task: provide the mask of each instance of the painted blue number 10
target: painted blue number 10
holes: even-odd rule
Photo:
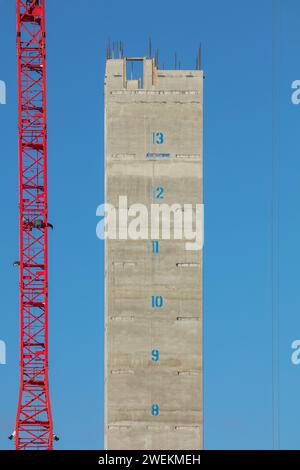
[[[164,304],[164,298],[161,296],[152,296],[152,308],[162,308]]]

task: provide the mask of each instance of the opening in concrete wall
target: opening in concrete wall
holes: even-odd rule
[[[139,89],[144,87],[144,59],[142,58],[126,58],[126,80],[137,80],[139,85]]]

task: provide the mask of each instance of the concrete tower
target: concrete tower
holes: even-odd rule
[[[201,449],[203,444],[202,352],[202,251],[187,251],[186,240],[142,239],[126,239],[126,224],[117,230],[116,239],[106,240],[105,290],[105,449]],[[105,82],[105,168],[106,202],[115,205],[117,218],[121,209],[119,196],[126,196],[128,207],[136,203],[142,203],[148,208],[153,204],[202,204],[203,72],[199,70],[158,70],[153,59],[139,58],[107,59]],[[131,63],[140,67],[140,78],[135,80],[131,70]]]

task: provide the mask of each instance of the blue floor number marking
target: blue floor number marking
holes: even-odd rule
[[[162,308],[164,304],[164,300],[163,296],[154,296],[153,294],[151,301],[152,299],[152,308]]]
[[[158,362],[159,360],[160,355],[159,354],[159,350],[155,349],[153,349],[152,352],[152,361],[154,362]]]
[[[152,143],[155,145],[160,145],[165,143],[165,136],[164,132],[158,131],[154,131],[156,132],[152,132]],[[164,304],[164,300],[163,296],[157,295],[152,295],[151,300],[152,308],[163,308]],[[154,188],[153,195],[154,199],[159,200],[163,199],[164,197],[165,190],[163,186],[159,186]],[[158,349],[152,349],[151,354],[151,358],[153,362],[158,362],[160,358],[160,354]],[[159,415],[160,409],[158,404],[152,404],[151,409],[151,414],[155,417]],[[159,241],[155,240],[152,243],[152,253],[157,254],[159,253]]]
[[[156,187],[154,190],[154,199],[163,199],[164,197],[164,191],[165,193],[164,187],[160,186],[161,187]]]
[[[152,132],[152,143],[158,145],[160,145],[164,143],[165,141],[165,136],[163,132],[159,131],[154,131],[156,132]]]
[[[152,241],[152,251],[154,254],[158,254],[159,252],[159,243],[156,239],[155,241]]]
[[[157,404],[153,404],[151,408],[152,417],[153,416],[158,416],[160,411],[159,405]]]

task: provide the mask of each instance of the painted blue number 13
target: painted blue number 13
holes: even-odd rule
[[[157,145],[163,144],[165,140],[165,136],[163,132],[157,131],[156,131],[152,133],[152,143],[155,144],[159,144]]]

